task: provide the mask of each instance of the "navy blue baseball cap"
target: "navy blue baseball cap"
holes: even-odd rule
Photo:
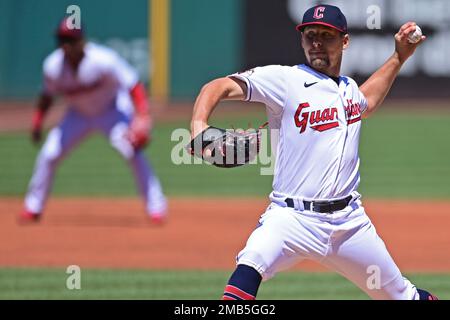
[[[303,18],[302,23],[296,26],[297,31],[303,31],[304,28],[309,25],[321,25],[329,27],[337,30],[343,33],[347,33],[347,23],[346,19],[344,15],[338,7],[330,5],[324,4],[319,4],[307,10],[304,14]]]

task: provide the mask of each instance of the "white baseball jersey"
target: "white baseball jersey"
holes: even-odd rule
[[[64,58],[64,54],[62,49],[57,49],[46,58],[43,65],[44,81],[44,92],[51,95],[62,94],[68,106],[74,109],[84,115],[89,116],[97,115],[103,112],[114,104],[116,98],[119,100],[118,107],[127,108],[131,105],[128,92],[138,81],[138,75],[132,67],[112,49],[93,43],[86,43],[84,50],[85,55],[83,58],[76,73]],[[132,110],[122,110],[128,113]]]
[[[318,72],[305,64],[293,66],[273,65],[255,68],[245,72],[230,75],[246,82],[248,90],[246,100],[264,103],[267,107],[270,129],[279,129],[279,139],[272,139],[272,150],[276,152],[276,159],[273,186],[274,194],[307,199],[335,199],[347,196],[357,189],[359,182],[359,167],[358,146],[362,113],[367,107],[367,102],[354,80],[347,77],[339,77],[339,84],[333,79]]]

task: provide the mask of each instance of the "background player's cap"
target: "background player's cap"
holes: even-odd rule
[[[62,20],[58,26],[55,34],[57,38],[74,39],[79,39],[83,38],[83,28],[81,25],[80,28],[72,28],[71,24],[67,17],[63,19]]]
[[[297,31],[303,31],[304,28],[309,25],[322,25],[330,27],[335,29],[343,33],[347,33],[347,23],[346,19],[344,15],[338,7],[330,5],[323,4],[317,5],[307,10],[304,14],[303,18],[302,23],[296,26]]]

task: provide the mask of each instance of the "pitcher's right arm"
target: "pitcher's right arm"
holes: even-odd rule
[[[246,83],[236,78],[225,77],[219,78],[212,81],[203,86],[195,102],[190,126],[191,126],[191,137],[193,138],[209,126],[208,124],[208,120],[212,112],[218,103],[223,100],[244,100],[247,94],[247,88]]]

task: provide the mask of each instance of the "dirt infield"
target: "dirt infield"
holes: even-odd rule
[[[256,224],[258,217],[268,203],[265,199],[205,199],[171,198],[170,203],[170,217],[166,226],[154,227],[147,222],[140,199],[52,198],[49,202],[43,221],[35,226],[19,226],[16,221],[16,215],[21,209],[23,200],[15,198],[0,198],[0,266],[41,267],[65,267],[71,264],[76,264],[82,267],[105,268],[195,269],[233,269],[234,257],[244,244],[247,237]],[[447,232],[450,221],[450,201],[414,202],[367,200],[365,204],[366,209],[397,263],[404,272],[450,272],[450,237]],[[304,262],[297,267],[302,270],[321,271],[325,269],[311,262]]]

